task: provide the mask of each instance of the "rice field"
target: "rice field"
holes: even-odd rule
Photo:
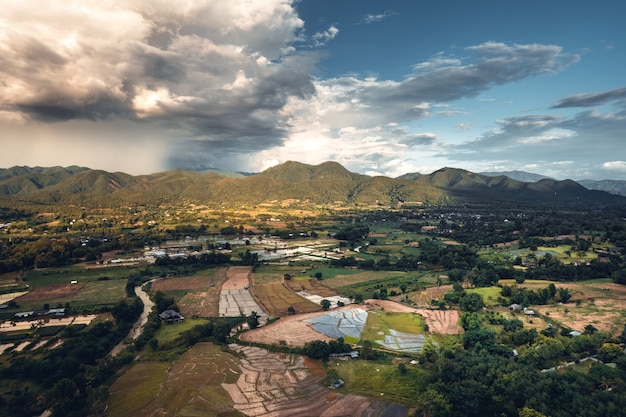
[[[146,417],[158,415],[172,415],[192,417],[198,417],[210,415],[235,417],[243,415],[232,409],[233,402],[221,384],[237,382],[240,374],[239,360],[231,354],[223,351],[220,347],[209,343],[199,343],[186,352],[174,365],[169,362],[138,362],[111,386],[107,417]]]

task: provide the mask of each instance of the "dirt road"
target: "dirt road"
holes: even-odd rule
[[[148,320],[148,316],[154,306],[154,304],[146,292],[143,291],[142,286],[137,286],[135,289],[135,293],[141,300],[144,306],[143,312],[133,326],[126,337],[111,350],[110,355],[114,357],[120,353],[126,346],[125,340],[129,339],[136,340],[141,334],[144,326]]]

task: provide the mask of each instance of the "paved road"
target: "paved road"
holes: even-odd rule
[[[141,334],[144,326],[148,320],[148,316],[154,306],[154,304],[146,292],[143,291],[142,286],[137,286],[135,289],[135,293],[141,300],[144,306],[143,312],[133,326],[126,337],[117,345],[111,350],[110,355],[114,357],[120,353],[126,346],[125,340],[130,339],[136,340]]]

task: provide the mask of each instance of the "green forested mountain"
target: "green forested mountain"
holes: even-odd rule
[[[560,181],[545,179],[531,183],[517,181],[505,176],[492,177],[454,168],[444,168],[428,175],[413,173],[397,178],[364,175],[351,172],[336,162],[325,162],[319,165],[311,165],[290,161],[254,175],[237,177],[221,175],[216,172],[202,172],[175,170],[146,175],[134,176],[118,172],[114,173],[75,166],[43,168],[16,167],[0,170],[0,195],[5,202],[11,200],[37,204],[53,204],[57,203],[86,205],[151,204],[180,201],[202,204],[254,204],[292,199],[321,204],[340,202],[347,203],[395,205],[401,202],[418,202],[434,204],[444,204],[456,200],[467,201],[574,202],[623,202],[625,198],[598,191],[590,191],[572,180]]]
[[[573,203],[596,202],[606,203],[624,201],[620,197],[612,195],[602,191],[590,190],[571,180],[560,181],[544,178],[536,182],[521,182],[504,175],[496,176],[490,176],[473,173],[465,170],[453,168],[443,168],[428,175],[414,174],[408,174],[398,178],[412,178],[418,182],[424,182],[446,191],[456,198],[464,200],[487,200],[517,202],[541,202],[548,203],[552,202]]]

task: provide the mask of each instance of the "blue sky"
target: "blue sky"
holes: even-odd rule
[[[619,1],[494,1],[254,0],[190,0],[183,3],[137,0],[90,3],[59,0],[27,0],[5,4],[0,19],[0,140],[0,167],[73,165],[143,174],[174,168],[197,169],[211,168],[255,172],[292,159],[313,165],[333,159],[354,172],[394,177],[409,172],[429,173],[448,165],[476,172],[525,170],[564,179],[626,179],[626,24],[626,3]]]

